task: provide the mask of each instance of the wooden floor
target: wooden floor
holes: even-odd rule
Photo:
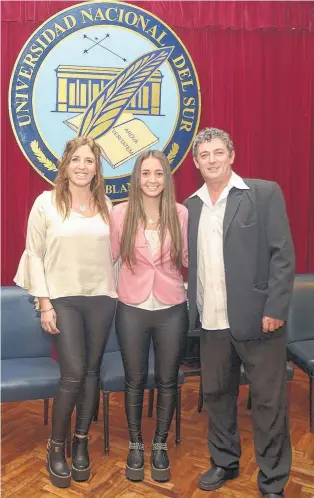
[[[207,470],[209,465],[206,440],[207,424],[207,417],[205,412],[198,414],[196,410],[198,391],[198,377],[189,377],[183,387],[182,408],[182,441],[180,447],[174,448],[174,423],[169,438],[169,453],[171,461],[172,478],[170,483],[159,484],[151,480],[149,467],[150,445],[154,430],[155,418],[148,420],[145,409],[143,432],[146,445],[146,473],[144,482],[135,484],[125,479],[124,472],[127,453],[128,436],[123,407],[123,394],[111,395],[111,450],[109,458],[103,455],[103,440],[102,413],[97,423],[93,422],[90,434],[90,453],[92,461],[92,476],[88,483],[72,483],[71,487],[65,490],[54,488],[50,483],[45,467],[45,448],[51,427],[43,425],[43,401],[2,404],[2,496],[14,498],[58,497],[71,498],[87,497],[94,498],[133,498],[137,497],[202,498],[209,496],[213,498],[259,498],[256,484],[257,468],[255,463],[250,414],[246,408],[247,387],[241,387],[239,402],[239,424],[243,447],[240,477],[216,491],[210,493],[199,490],[197,486],[199,474]],[[286,489],[286,498],[314,498],[314,434],[309,434],[308,411],[308,378],[297,369],[293,382],[290,412],[293,449],[293,463],[290,481]]]

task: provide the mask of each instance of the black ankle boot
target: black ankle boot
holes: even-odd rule
[[[151,475],[153,480],[161,482],[168,481],[170,477],[170,469],[169,460],[167,452],[167,444],[164,442],[156,442],[155,439],[152,443],[151,466]]]
[[[88,437],[78,437],[74,435],[72,442],[72,476],[74,480],[80,482],[89,480],[90,475],[90,463],[88,451]]]
[[[50,476],[50,480],[52,484],[56,487],[61,488],[65,488],[70,486],[71,480],[71,473],[65,458],[65,443],[56,443],[50,438],[47,445],[47,451],[46,466]]]
[[[129,442],[129,453],[127,458],[126,473],[126,477],[132,481],[142,481],[144,478],[144,444],[141,442]]]

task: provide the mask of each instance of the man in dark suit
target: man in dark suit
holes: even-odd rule
[[[206,490],[213,490],[239,475],[239,463],[241,448],[237,424],[237,404],[241,362],[251,385],[253,426],[256,458],[259,467],[258,486],[264,498],[278,498],[284,496],[283,489],[288,479],[291,465],[291,449],[286,406],[286,358],[285,325],[293,286],[294,270],[294,253],[283,195],[277,183],[260,180],[244,180],[232,171],[235,154],[233,144],[228,133],[214,128],[205,128],[195,137],[192,150],[195,164],[206,183],[186,201],[189,212],[189,266],[188,289],[190,321],[190,328],[194,328],[198,314],[202,325],[200,341],[202,378],[204,397],[209,415],[208,445],[211,456],[211,469],[200,477],[199,488]]]

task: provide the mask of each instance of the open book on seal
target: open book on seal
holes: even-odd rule
[[[132,113],[128,112],[123,112],[113,127],[106,133],[97,140],[97,144],[100,146],[102,155],[112,168],[116,168],[128,160],[157,143],[159,140],[157,136],[153,134],[146,124],[141,120],[134,117]],[[77,133],[79,129],[83,114],[79,114],[63,122]]]

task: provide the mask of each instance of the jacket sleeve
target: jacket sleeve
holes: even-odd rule
[[[268,284],[268,296],[264,310],[264,316],[268,316],[276,319],[287,320],[290,301],[292,295],[295,266],[295,259],[294,250],[283,194],[278,184],[274,183],[268,206],[268,211],[266,217],[266,233],[268,245],[270,252],[270,270]]]

